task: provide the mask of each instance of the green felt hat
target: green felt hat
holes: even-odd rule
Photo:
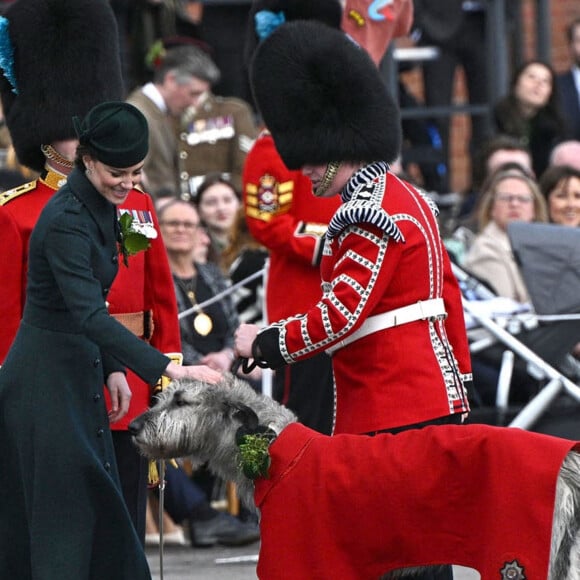
[[[145,117],[138,109],[129,103],[113,101],[101,103],[92,109],[82,121],[76,116],[73,121],[80,145],[89,148],[98,160],[107,165],[117,168],[123,168],[135,165],[142,161],[147,155],[149,136],[148,125]]]

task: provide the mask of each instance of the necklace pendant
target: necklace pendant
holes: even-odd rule
[[[195,317],[193,322],[193,326],[195,330],[198,334],[202,336],[206,336],[212,331],[213,327],[213,322],[211,318],[206,313],[200,312]]]

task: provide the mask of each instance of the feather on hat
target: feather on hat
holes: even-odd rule
[[[248,65],[260,41],[282,23],[298,20],[314,20],[322,22],[336,29],[340,28],[342,13],[342,7],[339,0],[254,0],[251,5],[248,20],[245,48],[245,60]]]

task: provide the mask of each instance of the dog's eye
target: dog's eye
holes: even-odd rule
[[[180,389],[173,394],[173,404],[178,407],[181,407],[186,405],[187,404],[185,400],[184,399],[184,394]]]

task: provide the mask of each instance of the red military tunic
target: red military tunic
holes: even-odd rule
[[[138,319],[144,320],[144,313],[152,312],[150,344],[162,352],[180,352],[181,347],[177,308],[172,278],[163,242],[161,238],[151,197],[137,190],[132,190],[120,210],[135,210],[135,219],[143,222],[151,220],[158,235],[156,239],[152,239],[150,248],[129,258],[129,269],[121,263],[118,274],[108,294],[109,312],[113,315],[124,314],[122,322],[130,321],[131,329],[139,328]],[[16,334],[23,312],[25,297],[28,254],[28,241],[32,230],[44,206],[53,194],[66,180],[66,176],[51,170],[42,178],[0,195],[0,230],[2,234],[0,249],[0,274],[3,281],[0,285],[0,318],[3,323],[0,328],[0,363],[4,359]],[[127,378],[133,394],[128,414],[120,421],[111,425],[114,430],[126,430],[130,420],[147,409],[150,401],[150,387],[128,369]]]
[[[331,580],[375,580],[388,571],[404,567],[452,563],[478,569],[483,580],[506,578],[543,579],[547,577],[557,475],[565,456],[571,449],[580,447],[575,442],[520,430],[479,425],[459,426],[447,425],[369,437],[352,435],[324,436],[297,423],[286,427],[270,447],[271,463],[268,479],[256,479],[255,500],[261,512],[261,545],[257,571],[261,580]],[[525,576],[515,573],[520,567]]]
[[[18,329],[23,312],[25,299],[29,237],[43,208],[53,194],[67,179],[64,175],[51,171],[44,177],[0,194],[0,279],[0,321],[0,365],[4,361]]]
[[[136,222],[153,225],[158,236],[150,241],[150,248],[128,258],[128,268],[121,259],[118,273],[107,298],[109,312],[142,338],[148,339],[149,343],[163,353],[181,353],[181,345],[177,306],[173,281],[162,237],[160,233],[152,199],[149,195],[137,190],[132,190],[126,200],[119,208],[119,212],[129,211]],[[118,422],[111,424],[112,430],[127,430],[130,421],[149,408],[151,394],[149,385],[128,369],[127,378],[132,391],[132,396],[128,413]],[[136,328],[129,325],[144,319],[145,323],[141,328],[138,322]],[[108,390],[104,390],[109,405]]]
[[[269,250],[270,262],[266,290],[266,304],[268,321],[275,321],[299,312],[306,312],[321,296],[318,262],[327,225],[340,203],[339,199],[320,199],[313,196],[311,180],[298,171],[290,171],[282,162],[269,132],[263,131],[247,155],[243,173],[244,204],[247,224],[253,237]]]
[[[387,170],[387,164],[379,162],[359,170],[348,183],[342,193],[343,203],[329,224],[321,267],[323,298],[303,315],[289,318],[268,327],[258,335],[257,340],[264,359],[275,367],[284,362],[289,364],[335,346],[359,328],[368,317],[428,300],[443,298],[447,318],[418,320],[390,328],[384,328],[340,348],[332,355],[336,387],[335,433],[364,433],[417,423],[456,413],[465,413],[469,409],[464,382],[471,380],[470,359],[459,286],[451,271],[450,262],[439,235],[434,208],[422,194]]]

